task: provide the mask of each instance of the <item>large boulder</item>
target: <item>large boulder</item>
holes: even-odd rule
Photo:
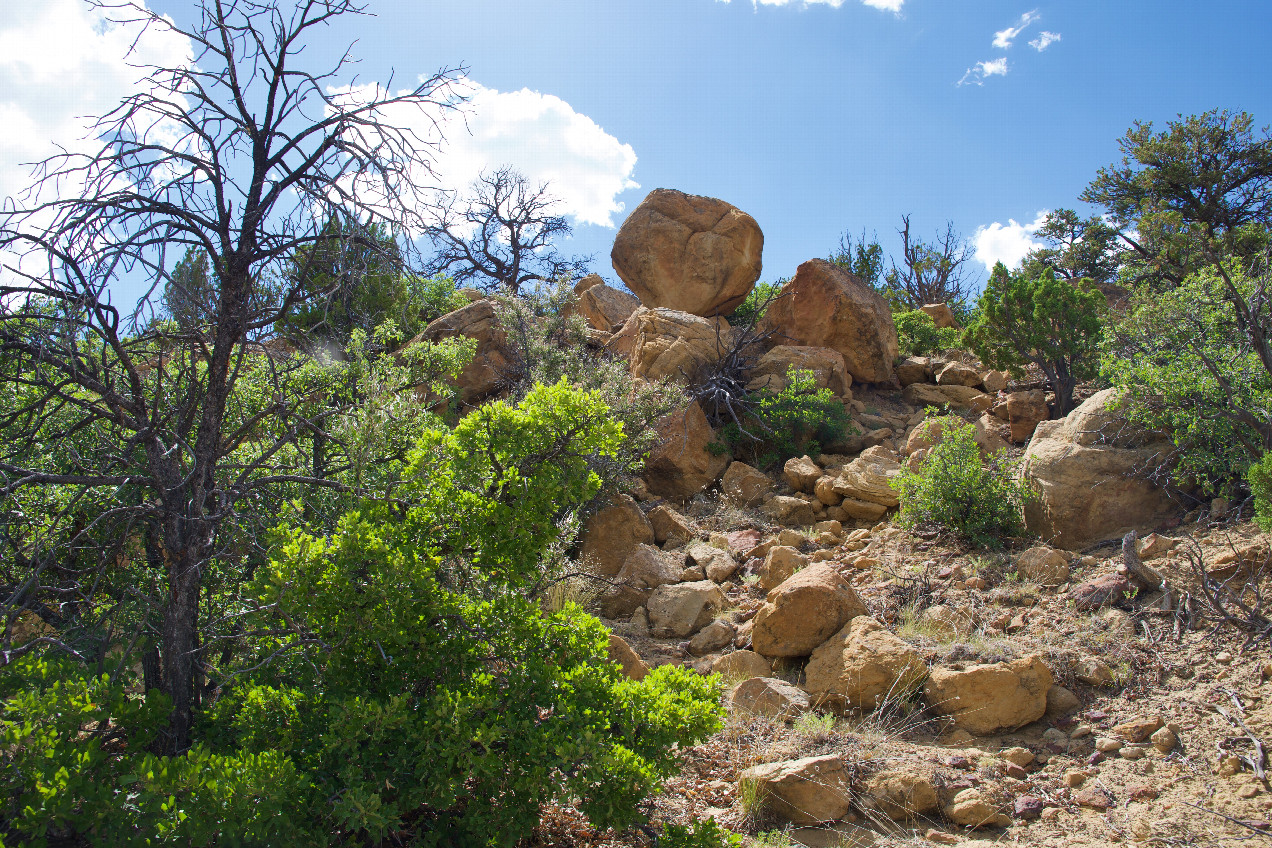
[[[800,265],[795,276],[783,286],[780,297],[768,306],[763,325],[791,344],[830,348],[843,355],[847,371],[856,380],[871,383],[893,381],[893,363],[899,353],[897,332],[887,302],[867,284],[847,271],[822,259],[812,259]]]
[[[1026,529],[1061,549],[1079,550],[1099,541],[1119,537],[1130,530],[1152,527],[1173,514],[1178,509],[1169,491],[1157,482],[1163,475],[1172,445],[1165,437],[1132,424],[1115,411],[1116,389],[1098,392],[1062,420],[1040,422],[1021,463],[1024,480],[1038,496],[1025,506]]]
[[[654,591],[647,604],[648,617],[651,635],[660,638],[681,638],[688,637],[712,622],[718,612],[726,606],[727,600],[718,585],[708,580],[685,583],[662,585]]]
[[[582,534],[581,559],[599,576],[612,577],[618,574],[630,554],[641,544],[652,544],[655,540],[654,531],[637,503],[629,495],[620,495],[611,500],[610,504],[587,520]]]
[[[759,587],[767,591],[777,587],[807,565],[810,560],[793,547],[778,544],[768,551],[762,564],[757,569]]]
[[[930,671],[924,694],[929,707],[936,713],[953,717],[956,726],[973,734],[984,735],[1017,728],[1041,718],[1046,711],[1047,692],[1054,682],[1052,672],[1039,655],[1031,655],[1011,662],[934,668]]]
[[[810,825],[839,820],[851,812],[852,800],[849,784],[849,775],[841,759],[833,754],[752,766],[739,775],[739,795],[753,791],[744,789],[747,783],[758,784],[752,795],[765,799],[762,808],[764,812],[797,825]]]
[[[636,309],[610,343],[612,350],[622,339],[631,338],[629,359],[631,374],[651,381],[666,378],[682,381],[690,381],[701,368],[718,360],[731,344],[733,332],[724,318],[706,319],[687,312],[666,309]]]
[[[643,478],[652,494],[678,501],[687,500],[721,477],[730,461],[728,456],[714,453],[708,447],[716,441],[716,436],[700,406],[695,402],[664,417],[654,424],[659,440],[648,456]]]
[[[824,643],[814,650],[806,668],[806,688],[817,704],[837,709],[873,710],[889,699],[899,702],[909,696],[927,675],[927,666],[915,648],[889,632],[869,616],[859,616]]]
[[[739,650],[723,655],[712,663],[712,672],[719,675],[727,680],[744,680],[756,677],[768,677],[773,672],[769,661],[755,652],[748,650]]]
[[[866,607],[848,582],[830,564],[818,563],[801,570],[769,592],[767,601],[759,609],[753,621],[752,648],[765,657],[806,657],[856,616],[869,614]]]
[[[751,391],[764,390],[779,392],[786,387],[788,371],[793,368],[813,372],[816,389],[828,389],[837,397],[851,399],[852,376],[848,373],[843,355],[831,348],[794,345],[778,345],[761,356],[752,372],[747,388]]]
[[[640,305],[638,300],[630,294],[609,286],[602,282],[585,288],[577,297],[576,308],[589,327],[606,332],[613,332],[620,328]]]
[[[673,189],[657,189],[650,193],[623,223],[616,236],[611,253],[612,265],[622,280],[647,308],[665,307],[702,316],[727,315],[743,302],[762,271],[763,232],[751,216],[722,200],[687,194]]]
[[[729,697],[730,708],[747,716],[759,716],[787,720],[807,711],[811,708],[808,694],[803,690],[781,679],[768,677],[752,677],[737,684],[731,691]]]
[[[457,379],[462,404],[473,404],[501,390],[515,369],[515,356],[496,313],[493,301],[484,298],[433,320],[410,343],[428,342],[434,343],[457,336],[476,340],[476,350],[472,359],[462,370]]]

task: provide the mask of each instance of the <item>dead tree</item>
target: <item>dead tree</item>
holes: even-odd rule
[[[0,354],[10,392],[0,413],[0,504],[14,504],[33,490],[49,492],[63,529],[56,549],[22,534],[15,518],[4,527],[12,549],[0,561],[26,563],[20,586],[5,598],[5,661],[27,648],[12,642],[15,605],[27,600],[83,604],[104,569],[148,561],[155,586],[120,586],[120,597],[143,593],[155,603],[157,661],[146,668],[173,703],[164,751],[176,754],[189,748],[197,678],[209,647],[200,637],[205,585],[216,568],[226,581],[243,580],[222,531],[249,500],[271,485],[338,486],[329,476],[290,462],[284,447],[302,434],[321,431],[330,412],[312,411],[287,386],[298,360],[270,341],[274,326],[306,299],[323,294],[286,281],[306,276],[283,273],[296,255],[328,255],[367,236],[322,227],[337,212],[396,231],[419,231],[412,207],[440,135],[421,136],[392,122],[414,112],[428,118],[461,105],[451,88],[462,69],[446,68],[403,93],[391,94],[392,85],[347,88],[347,51],[316,70],[307,37],[364,10],[352,0],[205,0],[193,24],[185,28],[136,0],[90,0],[116,21],[170,31],[193,45],[193,62],[173,67],[148,67],[142,88],[96,122],[91,137],[103,140],[95,155],[64,153],[39,164],[31,192],[0,214],[0,248],[9,258],[0,281]],[[215,287],[204,321],[184,326],[156,319],[176,261],[189,249],[208,256]],[[121,286],[145,289],[135,307],[120,304]],[[97,573],[79,568],[83,557],[97,562]],[[242,399],[248,374],[256,402]],[[122,638],[107,625],[99,641]]]
[[[974,248],[954,230],[952,222],[947,223],[945,231],[930,243],[911,234],[910,215],[902,215],[903,227],[897,231],[902,238],[902,261],[900,265],[893,261],[892,266],[885,276],[886,286],[902,303],[911,309],[918,309],[927,303],[964,303],[974,293],[966,267],[975,255]]]

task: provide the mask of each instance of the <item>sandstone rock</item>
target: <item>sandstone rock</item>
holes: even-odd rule
[[[646,605],[648,612],[651,635],[660,638],[686,637],[696,632],[710,623],[718,612],[726,606],[727,602],[719,587],[713,582],[705,581],[663,585],[655,590]]]
[[[771,675],[772,670],[770,662],[759,654],[749,650],[737,650],[722,656],[712,663],[712,672],[726,679],[746,680],[755,677],[767,677]]]
[[[621,618],[629,616],[648,601],[654,590],[659,586],[680,581],[683,564],[683,557],[674,558],[647,544],[640,544],[629,554],[618,574],[614,585],[604,593],[600,599],[601,613],[608,618]]]
[[[1086,611],[1121,602],[1131,593],[1132,587],[1126,578],[1118,574],[1106,574],[1083,582],[1070,591],[1069,596],[1074,602],[1075,610]]]
[[[978,788],[966,788],[957,793],[943,811],[947,817],[956,824],[974,829],[984,827],[1006,827],[1011,820],[984,796]]]
[[[457,380],[462,404],[473,404],[501,390],[515,370],[515,356],[496,314],[493,302],[485,299],[476,301],[431,321],[409,344],[424,342],[434,343],[457,336],[476,340],[476,350],[472,360],[463,368]]]
[[[985,735],[1005,729],[1013,729],[1037,720],[1045,713],[1047,692],[1053,682],[1052,673],[1040,656],[1033,655],[1006,663],[932,668],[924,695],[932,711],[952,716],[957,727],[979,735]]]
[[[703,656],[718,650],[732,643],[736,634],[736,627],[729,621],[725,619],[716,619],[693,636],[689,641],[688,650],[691,655],[698,656]]]
[[[728,456],[716,456],[707,447],[717,439],[700,406],[695,401],[682,410],[670,414],[659,420],[654,426],[660,440],[648,457],[643,477],[650,491],[656,495],[678,501],[687,500],[720,477],[729,463]]]
[[[725,201],[658,188],[649,194],[624,222],[617,233],[611,253],[612,265],[625,284],[648,307],[667,307],[703,316],[730,314],[746,298],[760,274],[763,234],[753,218]]]
[[[873,775],[865,781],[865,793],[869,801],[882,814],[895,821],[908,821],[936,810],[939,805],[938,795],[931,775],[912,768],[898,768],[883,771]]]
[[[653,529],[638,505],[629,495],[619,495],[612,500],[611,504],[587,520],[582,534],[581,559],[599,576],[612,577],[618,574],[627,558],[639,544],[652,544],[655,540]]]
[[[792,488],[800,492],[811,493],[817,480],[823,476],[823,471],[809,456],[788,459],[783,468],[783,477]]]
[[[725,546],[731,554],[736,557],[746,555],[763,542],[765,536],[757,530],[750,529],[734,531],[724,534]]]
[[[809,560],[794,547],[779,545],[770,549],[763,563],[758,570],[758,585],[766,591],[774,588],[784,582],[798,571],[806,566]]]
[[[936,604],[926,608],[919,614],[918,623],[935,638],[943,640],[951,640],[969,635],[975,628],[975,620],[966,612],[946,604]]]
[[[576,308],[589,327],[606,332],[614,332],[620,328],[640,305],[638,300],[630,294],[601,283],[590,286],[578,294]]]
[[[815,563],[800,571],[770,592],[766,603],[761,606],[753,621],[752,641],[754,650],[767,657],[806,656],[837,632],[853,618],[859,615],[868,615],[868,611],[854,590],[831,565]]]
[[[609,634],[608,654],[609,660],[619,665],[624,675],[634,680],[642,680],[650,670],[647,665],[623,638],[613,633]]]
[[[935,303],[933,304],[926,304],[921,307],[921,311],[933,319],[935,326],[939,329],[951,328],[952,329],[957,329],[959,325],[949,305],[945,303]]]
[[[838,506],[843,499],[843,496],[835,492],[833,488],[835,477],[828,475],[822,475],[814,484],[814,495],[821,503],[827,506]]]
[[[774,482],[770,477],[757,469],[743,462],[735,461],[728,465],[722,480],[722,491],[726,500],[738,505],[748,507],[758,506],[773,492]]]
[[[1110,408],[1117,397],[1113,388],[1092,396],[1063,420],[1040,423],[1023,459],[1023,478],[1039,495],[1024,508],[1027,529],[1058,547],[1073,550],[1158,523],[1178,510],[1168,491],[1146,476],[1150,471],[1163,468],[1172,446],[1165,438],[1129,424]]]
[[[1148,717],[1139,717],[1115,726],[1113,732],[1128,742],[1135,743],[1141,743],[1150,739],[1154,733],[1163,727],[1164,723],[1158,715]]]
[[[767,501],[763,508],[765,513],[773,522],[787,527],[806,526],[813,524],[817,519],[816,511],[813,505],[807,501],[800,498],[785,496],[776,496]]]
[[[806,687],[817,704],[841,709],[845,707],[865,711],[873,710],[889,698],[899,701],[912,692],[927,674],[927,668],[920,655],[912,646],[890,633],[869,616],[859,616],[814,650],[806,668]]]
[[[954,361],[947,364],[936,373],[935,380],[938,386],[958,386],[978,388],[983,384],[978,370],[962,362]]]
[[[854,379],[864,382],[887,382],[893,379],[893,364],[898,352],[897,332],[887,302],[862,281],[848,272],[824,260],[814,259],[800,265],[795,276],[783,286],[782,296],[768,307],[763,323],[764,329],[773,329],[796,344],[830,348],[843,355],[847,371]]]
[[[849,777],[841,759],[833,754],[759,765],[746,769],[739,777],[739,795],[746,791],[742,787],[748,783],[760,784],[756,794],[765,799],[764,812],[798,825],[817,824],[841,819],[850,812],[852,801],[849,785]]]
[[[1008,383],[1008,377],[1005,372],[997,370],[989,370],[981,373],[981,384],[983,389],[988,393],[993,394],[1004,390]]]
[[[732,342],[733,332],[724,318],[707,319],[685,312],[667,309],[642,309],[635,311],[609,344],[613,348],[618,337],[631,338],[630,369],[634,376],[653,381],[665,378],[681,382],[690,381],[706,365],[716,362]]]
[[[895,367],[897,379],[903,387],[913,384],[927,382],[931,375],[931,361],[925,357],[917,357],[911,356],[904,359]]]
[[[1012,441],[1019,443],[1027,442],[1035,431],[1038,424],[1050,418],[1050,412],[1043,390],[1030,390],[1010,393],[1006,400],[1007,419],[1010,426]]]
[[[683,515],[665,504],[653,508],[646,516],[654,534],[655,541],[659,544],[670,542],[677,545],[684,544],[694,538],[694,530],[688,519]]]
[[[848,374],[842,353],[829,348],[794,345],[778,345],[761,356],[751,374],[746,388],[751,391],[766,390],[777,393],[786,387],[788,372],[791,368],[810,371],[814,374],[814,384],[817,389],[829,389],[836,397],[851,399],[852,376]]]
[[[689,552],[690,559],[696,564],[703,568],[706,577],[716,583],[722,583],[732,577],[737,570],[738,564],[729,551],[716,548],[712,546],[699,544],[690,547]]]
[[[598,274],[594,273],[590,273],[579,279],[574,285],[573,290],[576,295],[580,295],[589,288],[600,285],[604,285],[604,279]]]
[[[1062,686],[1054,685],[1047,692],[1047,716],[1062,716],[1076,711],[1081,707],[1081,703],[1077,696],[1070,690]]]
[[[788,720],[810,709],[809,698],[803,690],[783,680],[769,677],[753,677],[736,685],[730,693],[730,706],[732,710],[748,715]]]
[[[904,387],[903,398],[909,405],[924,408],[930,406],[940,409],[946,406],[959,410],[970,409],[979,412],[987,411],[993,404],[993,396],[967,386],[949,385],[938,386],[918,382]]]
[[[776,544],[798,549],[802,549],[809,539],[801,532],[790,528],[784,528],[778,534],[776,538]]]
[[[1067,558],[1061,552],[1044,545],[1039,545],[1030,548],[1019,555],[1017,562],[1017,570],[1022,580],[1047,586],[1056,586],[1069,581],[1070,569]]]
[[[947,426],[951,422],[951,418],[945,416],[927,419],[911,431],[902,452],[909,457],[921,451],[929,450],[943,439]],[[1010,446],[999,434],[996,426],[983,416],[974,423],[973,437],[983,457],[988,457]],[[952,419],[957,424],[962,424],[961,419]]]
[[[880,447],[868,449],[846,466],[831,486],[835,492],[845,498],[842,508],[848,509],[847,501],[862,501],[888,508],[897,506],[900,501],[889,483],[900,474],[901,466],[892,452]]]

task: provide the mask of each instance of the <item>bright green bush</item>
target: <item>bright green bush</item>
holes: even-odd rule
[[[894,312],[893,317],[897,329],[900,356],[919,356],[956,347],[961,341],[961,332],[954,328],[937,328],[931,316],[920,310]]]
[[[688,825],[664,824],[662,835],[658,839],[658,848],[731,848],[742,844],[742,837],[720,827],[713,817],[704,820],[698,819]]]
[[[730,324],[735,327],[757,326],[763,317],[767,303],[777,295],[786,280],[779,280],[774,283],[757,283],[748,294],[742,304],[738,306],[729,319]]]
[[[1254,498],[1256,523],[1266,531],[1272,532],[1272,452],[1264,455],[1261,460],[1250,467],[1247,473],[1247,480]]]
[[[905,467],[892,484],[900,500],[900,522],[906,526],[928,526],[941,528],[974,545],[986,547],[1001,546],[1003,537],[1023,534],[1022,510],[1029,497],[1028,489],[1016,476],[1003,451],[983,461],[974,437],[974,426],[952,416],[931,422],[925,426],[942,426],[943,434],[914,472]]]
[[[759,467],[767,467],[804,454],[816,455],[828,446],[855,432],[843,403],[828,389],[816,389],[816,375],[811,371],[792,368],[788,372],[785,387],[778,392],[762,391],[758,393],[749,417],[744,421],[746,432],[732,421],[722,428],[719,452],[739,453]]]

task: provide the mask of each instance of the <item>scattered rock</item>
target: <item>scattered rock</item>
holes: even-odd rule
[[[722,480],[722,491],[726,500],[739,506],[750,507],[759,506],[772,492],[774,488],[773,480],[767,475],[746,463],[735,461],[728,465]]]
[[[1115,800],[1108,790],[1100,786],[1090,785],[1075,792],[1072,798],[1077,805],[1101,811],[1106,811],[1115,804]]]
[[[1178,735],[1169,727],[1162,727],[1151,734],[1150,740],[1154,748],[1161,754],[1167,754],[1175,748],[1178,744]]]
[[[775,523],[788,527],[812,525],[817,519],[816,510],[812,504],[801,498],[780,495],[771,498],[764,505],[763,509],[766,515]]]
[[[687,637],[706,626],[726,604],[726,598],[714,582],[705,581],[664,585],[656,588],[646,605],[648,613],[651,635],[660,638]]]
[[[582,535],[581,552],[582,561],[590,566],[598,576],[612,577],[618,574],[628,556],[639,544],[652,544],[655,540],[653,529],[634,499],[627,495],[618,495],[611,500],[611,505],[599,511],[586,522]]]
[[[1043,544],[1029,548],[1019,555],[1017,562],[1017,569],[1021,578],[1029,582],[1036,583],[1046,586],[1056,586],[1069,581],[1070,569],[1067,558],[1060,552]]]
[[[933,319],[935,326],[939,329],[957,329],[959,325],[949,305],[945,303],[935,303],[922,305],[920,310]]]
[[[736,628],[733,623],[725,619],[717,619],[693,636],[689,641],[688,650],[691,655],[702,656],[714,652],[731,644],[736,636]]]
[[[981,373],[981,380],[983,388],[987,393],[996,393],[1004,390],[1008,383],[1008,376],[1005,372],[997,370],[989,370]]]
[[[964,612],[951,606],[943,604],[936,604],[924,609],[920,614],[918,620],[920,625],[931,632],[933,636],[942,639],[953,639],[971,634],[975,627],[975,621],[971,616]]]
[[[952,716],[957,727],[982,735],[1022,726],[1038,719],[1045,713],[1047,693],[1053,682],[1052,672],[1038,654],[1008,662],[960,667],[936,667],[931,670],[925,690],[926,701],[935,712]]]
[[[1031,795],[1020,795],[1013,801],[1013,814],[1015,818],[1026,821],[1031,821],[1040,818],[1045,805],[1041,798]]]
[[[788,459],[783,468],[783,477],[792,488],[799,492],[812,493],[817,480],[823,476],[823,470],[808,456]]]
[[[1089,685],[1100,687],[1111,685],[1114,681],[1112,670],[1105,662],[1093,657],[1085,657],[1078,661],[1074,669],[1074,676],[1080,681]]]
[[[771,815],[798,825],[815,824],[839,820],[851,811],[851,797],[847,773],[842,760],[838,756],[828,755],[758,765],[747,769],[739,776],[739,793],[745,783],[759,783],[758,794],[765,799],[764,810]]]
[[[991,804],[977,788],[972,787],[959,791],[943,811],[947,818],[956,824],[974,829],[984,827],[1005,827],[1010,823],[1010,819],[1001,813],[995,805]]]
[[[868,611],[854,590],[831,565],[813,564],[797,573],[769,593],[768,601],[761,606],[754,619],[752,641],[754,650],[767,657],[792,657],[807,656],[856,616],[867,615]]]
[[[729,457],[715,455],[708,448],[717,438],[698,403],[694,402],[683,409],[663,417],[654,425],[659,441],[650,453],[642,476],[651,492],[656,495],[678,501],[687,500],[719,478],[729,464]]]
[[[980,373],[974,368],[961,362],[956,361],[948,363],[936,372],[935,378],[937,385],[942,386],[950,385],[972,387],[979,387],[982,383]]]
[[[930,377],[932,368],[930,360],[925,357],[907,357],[896,366],[897,379],[903,387],[918,383],[923,383]]]
[[[654,540],[660,545],[670,542],[677,546],[685,544],[694,538],[695,532],[690,522],[685,516],[663,503],[648,512],[646,516],[654,535]]]
[[[922,683],[927,673],[926,665],[916,649],[886,630],[872,618],[863,615],[853,618],[850,623],[813,651],[806,669],[806,687],[816,703],[838,709],[849,708],[870,712],[889,699],[899,702],[908,696]]]
[[[408,345],[424,342],[434,343],[451,338],[462,337],[476,340],[476,349],[473,357],[462,370],[457,379],[461,404],[472,405],[504,388],[508,375],[515,372],[515,358],[492,301],[483,299],[471,303],[438,318],[427,325]]]
[[[886,510],[899,504],[896,493],[889,483],[901,474],[901,466],[895,454],[880,446],[868,449],[846,466],[832,484],[834,492],[845,498],[840,507],[850,511],[847,504],[873,504],[879,511],[872,516],[862,516],[869,520],[880,518]]]
[[[730,705],[733,710],[749,715],[788,720],[811,709],[808,695],[800,688],[778,678],[764,677],[753,677],[736,685],[730,694]]]
[[[636,610],[647,603],[655,590],[660,586],[680,582],[684,557],[673,557],[650,545],[640,544],[626,559],[616,578],[615,584],[600,599],[602,614],[609,618],[621,618],[632,615]]]
[[[1113,732],[1128,742],[1135,743],[1142,743],[1149,739],[1156,731],[1164,726],[1162,719],[1156,715],[1151,717],[1140,717],[1113,727]]]
[[[650,670],[647,665],[623,638],[613,633],[609,633],[608,656],[610,661],[619,665],[624,675],[634,680],[642,680]]]
[[[1127,579],[1118,574],[1106,574],[1081,583],[1070,591],[1069,596],[1074,602],[1075,609],[1081,611],[1093,610],[1109,604],[1121,603],[1133,590]]]
[[[1024,443],[1032,437],[1038,424],[1050,418],[1050,411],[1045,399],[1045,393],[1039,389],[1009,393],[1005,404],[1012,442]]]

